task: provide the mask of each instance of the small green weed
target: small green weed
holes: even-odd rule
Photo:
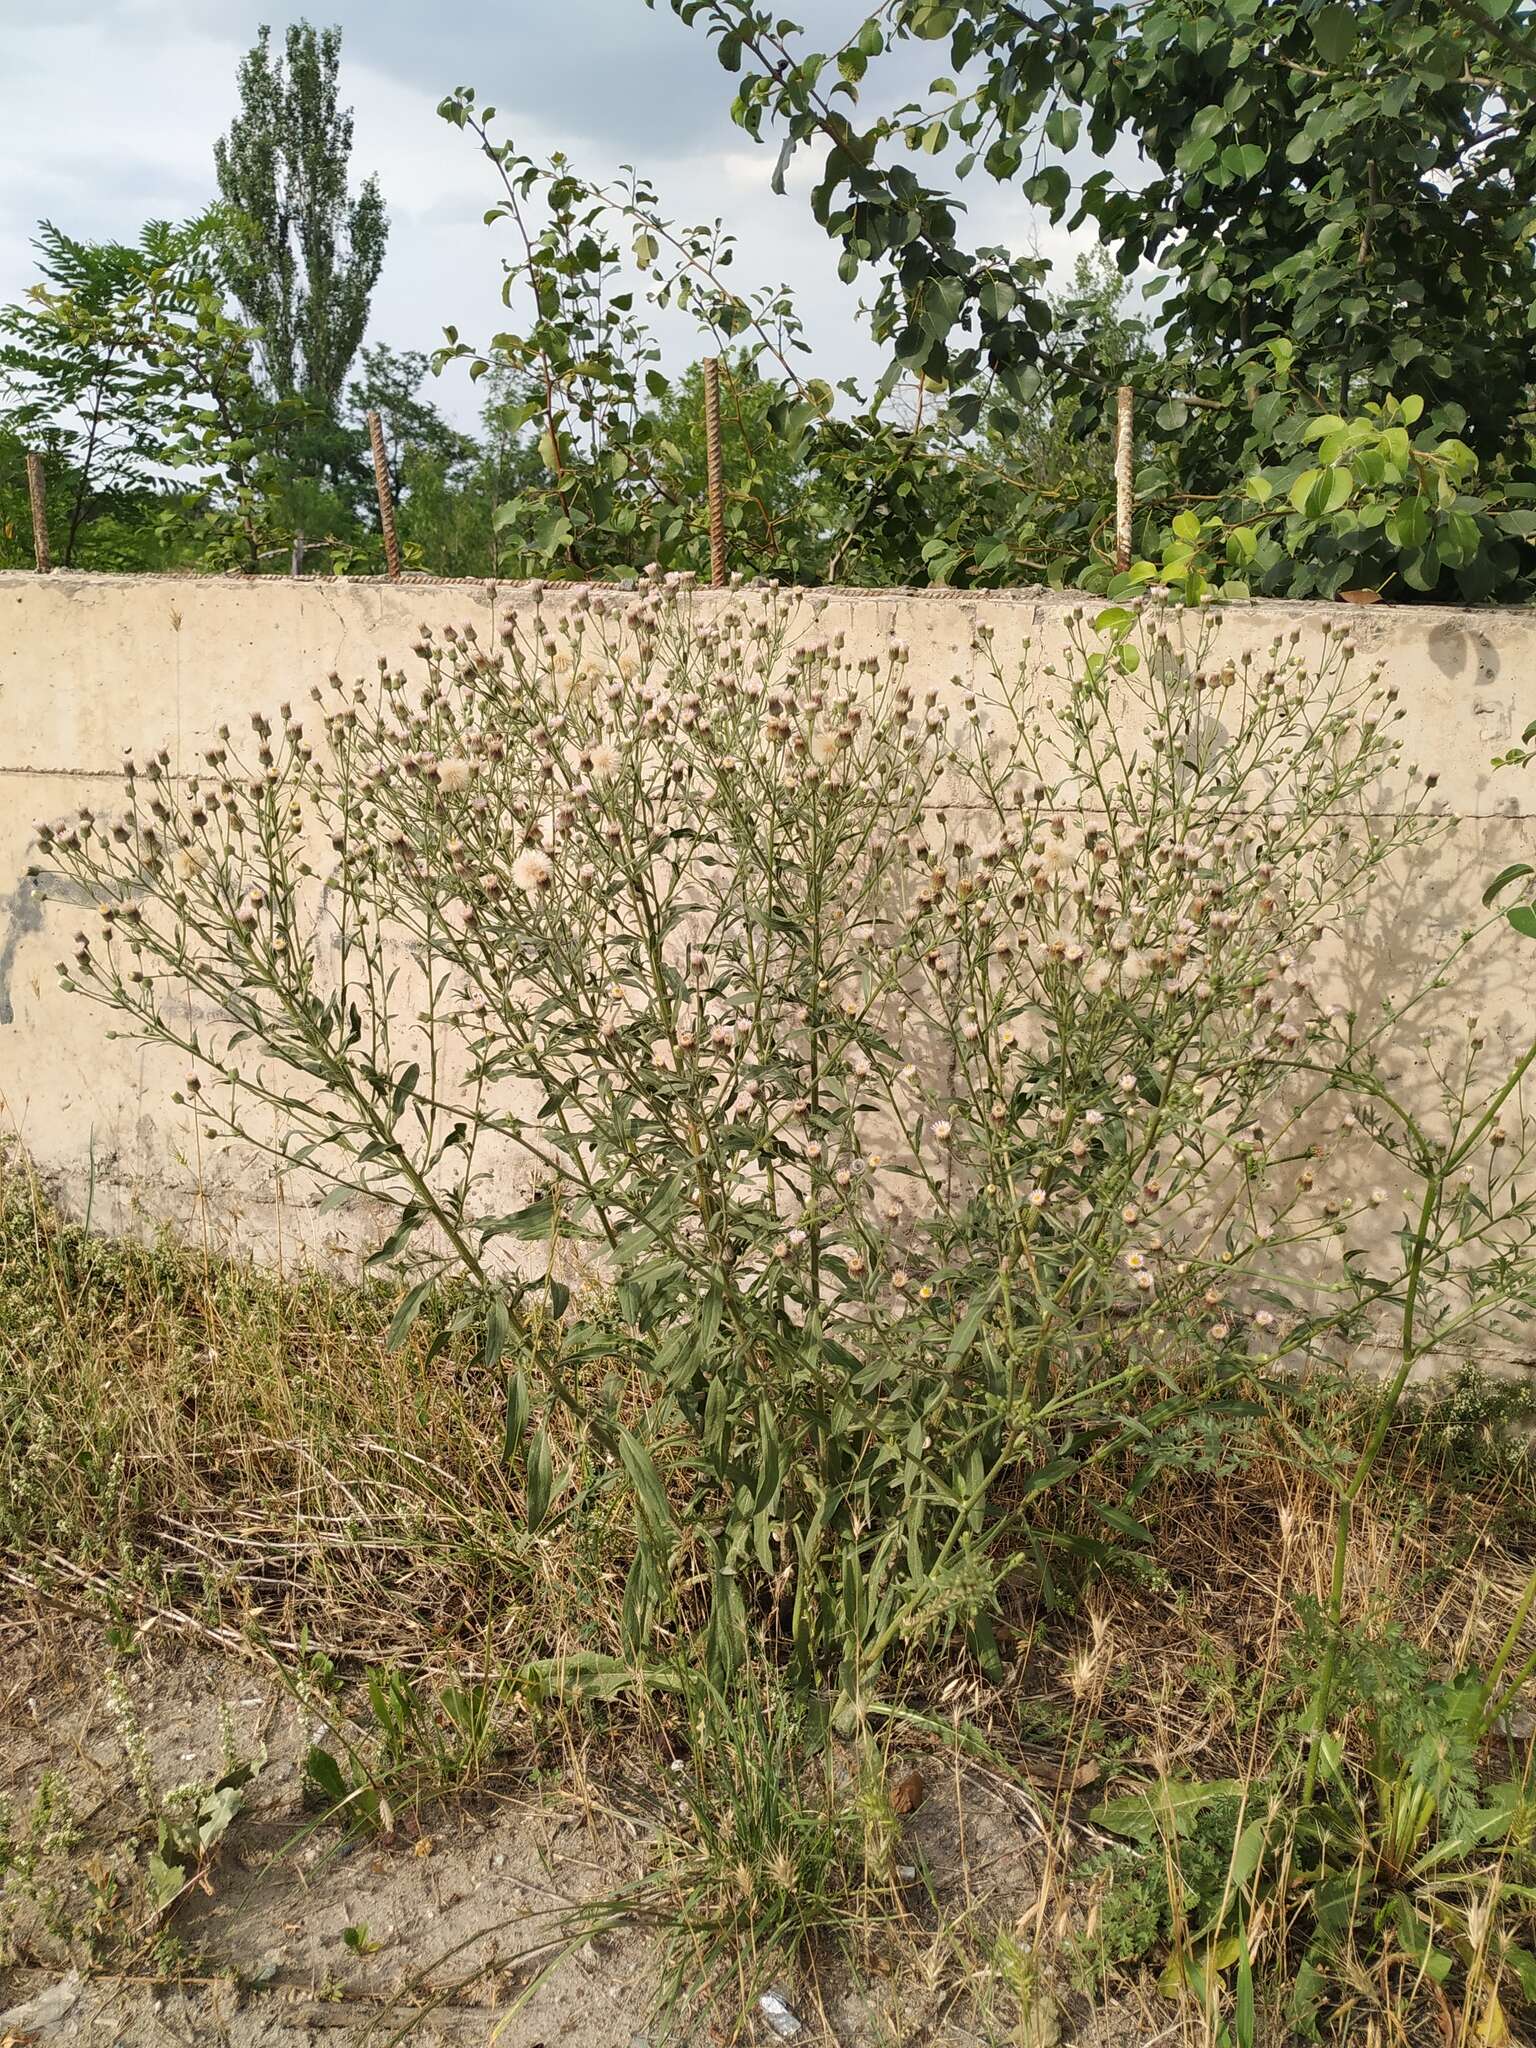
[[[160,1790],[143,1726],[119,1671],[109,1671],[104,1691],[123,1757],[126,1790],[131,1793],[135,1814],[111,1852],[89,1851],[62,1773],[44,1771],[24,1816],[19,1819],[0,1801],[0,1958],[32,1960],[47,1965],[82,1956],[100,1964],[148,1954],[168,1967],[177,1952],[169,1918],[185,1893],[209,1873],[228,1830],[245,1805],[246,1791],[266,1759],[239,1756],[228,1714],[223,1715],[223,1770],[211,1784],[191,1782]]]
[[[31,1906],[47,1936],[68,1945],[78,1932],[71,1899],[71,1889],[62,1873],[79,1846],[79,1830],[66,1781],[57,1771],[45,1771],[24,1816],[16,1817],[6,1803],[0,1800],[0,1959],[16,1960],[15,1943],[19,1909],[24,1902]]]
[[[1432,1678],[1422,1653],[1391,1630],[1376,1637],[1350,1634],[1337,1661],[1333,1727],[1320,1738],[1316,1799],[1299,1797],[1301,1759],[1294,1745],[1253,1782],[1154,1780],[1098,1806],[1092,1818],[1127,1843],[1078,1871],[1101,1891],[1075,1951],[1080,1977],[1100,1982],[1118,1966],[1166,1957],[1159,1988],[1168,1996],[1188,1995],[1201,2008],[1217,2042],[1245,2048],[1251,2040],[1254,1960],[1281,1965],[1291,1987],[1289,2021],[1306,2039],[1350,2039],[1368,1986],[1382,2006],[1429,2000],[1460,2027],[1454,2039],[1511,2040],[1506,2008],[1536,2002],[1536,1806],[1528,1752],[1513,1776],[1498,1776],[1489,1736],[1503,1671]],[[1321,1651],[1316,1616],[1291,1673],[1297,1692],[1307,1697]]]
[[[363,1689],[368,1719],[354,1736],[329,1702],[326,1706],[334,1747],[312,1744],[304,1763],[305,1791],[311,1802],[352,1828],[384,1834],[393,1832],[398,1809],[463,1788],[484,1765],[497,1743],[501,1706],[513,1681],[446,1686],[430,1691],[402,1671],[382,1669],[368,1673]]]
[[[649,1910],[664,1930],[663,2008],[720,2003],[740,2014],[775,1981],[796,1981],[819,1954],[862,1948],[873,1926],[900,1910],[893,1858],[897,1820],[873,1770],[841,1770],[822,1718],[802,1698],[759,1675],[724,1694],[697,1679],[690,1704],[690,1755],[672,1772],[677,1806],[663,1838],[659,1866],[646,1894]]]

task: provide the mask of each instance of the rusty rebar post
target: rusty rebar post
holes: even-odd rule
[[[37,451],[27,451],[26,466],[36,567],[39,574],[50,573],[51,563],[46,518],[46,488],[42,456]]]
[[[1116,506],[1115,515],[1115,568],[1122,573],[1129,569],[1131,560],[1134,499],[1133,491],[1134,397],[1132,387],[1123,385],[1118,388],[1115,463]]]
[[[367,421],[388,576],[397,581],[401,574],[401,563],[394,508],[380,416],[377,411],[368,411]]]
[[[719,388],[719,364],[717,358],[706,358],[703,362],[711,577],[712,587],[724,587],[727,582]]]

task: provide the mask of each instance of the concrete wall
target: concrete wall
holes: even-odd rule
[[[17,1134],[56,1195],[110,1229],[164,1221],[261,1250],[309,1250],[338,1242],[305,1199],[280,1199],[267,1166],[246,1156],[200,1157],[194,1122],[169,1100],[185,1062],[107,1037],[112,1018],[57,988],[54,967],[81,921],[79,907],[26,881],[35,821],[115,798],[122,754],[165,746],[190,765],[222,721],[244,726],[251,712],[303,701],[332,668],[349,677],[408,660],[419,627],[474,621],[483,641],[528,595],[514,585],[0,575],[0,1133]],[[1352,630],[1366,659],[1384,661],[1405,705],[1408,757],[1439,773],[1438,795],[1459,823],[1431,878],[1384,907],[1382,930],[1347,936],[1385,959],[1424,960],[1476,916],[1485,881],[1508,861],[1536,858],[1536,773],[1492,772],[1489,761],[1536,715],[1536,611],[1247,604],[1223,611],[1216,630],[1233,656],[1299,629],[1304,651],[1328,626]],[[1005,663],[1029,643],[1042,664],[1062,650],[1072,599],[1053,595],[830,591],[806,602],[805,632],[844,631],[851,651],[879,651],[894,634],[911,646],[913,680],[943,684],[973,669],[973,628],[985,621]],[[1536,952],[1511,944],[1490,949],[1453,1003],[1513,1042],[1536,1020]]]

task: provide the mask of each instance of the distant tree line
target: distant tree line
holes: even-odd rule
[[[496,184],[490,222],[506,225],[505,330],[481,347],[450,326],[435,357],[362,341],[389,234],[377,182],[350,185],[353,122],[339,100],[340,35],[296,24],[277,54],[265,29],[239,69],[240,111],[213,154],[218,198],[191,223],[151,223],[133,245],[87,243],[46,222],[38,232],[39,284],[0,317],[0,566],[30,561],[23,451],[44,452],[54,561],[77,567],[369,572],[382,565],[365,415],[380,413],[407,561],[435,573],[624,578],[651,562],[703,571],[708,562],[700,361],[668,374],[651,318],[681,308],[723,370],[729,557],[741,572],[806,583],[1066,584],[1119,593],[1157,580],[1203,591],[1525,600],[1536,582],[1536,0],[1394,0],[1368,8],[1333,0],[1047,1],[1024,16],[1006,0],[889,0],[836,52],[807,52],[794,25],[743,0],[671,0],[717,39],[744,127],[782,148],[822,151],[815,212],[839,245],[842,276],[874,275],[873,325],[890,365],[871,391],[819,379],[790,293],[735,285],[736,245],[720,223],[677,225],[641,176],[593,183],[566,158],[528,159],[462,87],[439,110],[483,151]],[[987,174],[1100,242],[1066,281],[1016,250],[964,247],[952,191],[927,185],[911,166],[949,151],[955,180]],[[924,106],[861,117],[866,81],[904,38],[948,43],[953,71]],[[1136,390],[1134,548],[1128,571],[1114,562],[1112,444],[1116,390]],[[482,397],[477,432],[455,426],[429,394],[429,372],[465,362]],[[1129,187],[1103,161],[1118,135],[1138,142],[1146,176]]]

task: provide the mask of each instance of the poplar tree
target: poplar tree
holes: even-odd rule
[[[365,330],[371,294],[382,267],[389,222],[376,178],[370,175],[354,198],[348,188],[354,116],[337,101],[341,32],[300,22],[288,27],[281,57],[273,54],[270,29],[264,25],[239,70],[240,111],[214,150],[219,189],[234,218],[226,255],[229,285],[249,320],[260,330],[265,371],[277,398],[307,397],[333,415]]]

